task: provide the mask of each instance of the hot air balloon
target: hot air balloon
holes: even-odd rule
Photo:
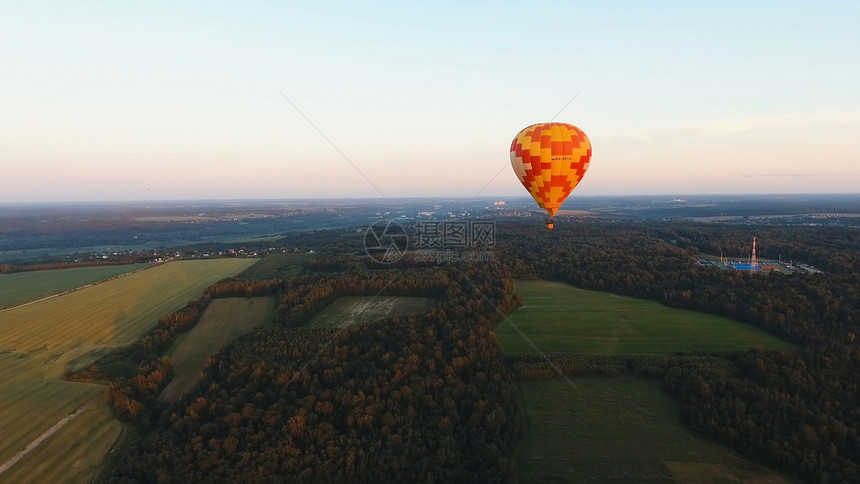
[[[592,152],[591,144],[584,132],[575,126],[563,123],[541,123],[529,126],[519,132],[511,144],[510,157],[512,166],[519,179],[538,204],[548,212],[547,229],[553,229],[553,218],[561,205],[581,180],[589,166]]]

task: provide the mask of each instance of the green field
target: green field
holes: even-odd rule
[[[631,377],[620,378],[578,377],[568,381],[561,379],[521,381],[520,385],[527,418],[526,437],[516,453],[521,482],[715,482],[758,482],[781,483],[789,481],[727,449],[692,435],[679,423],[675,404],[650,381]]]
[[[14,273],[0,275],[0,309],[16,306],[21,304],[95,283],[144,268],[149,264],[130,264],[128,265],[117,265],[86,267],[79,267],[63,269]]]
[[[358,296],[354,297],[340,297],[313,318],[306,326],[314,328],[343,328],[364,322],[392,316],[401,316],[411,314],[419,314],[424,312],[436,303],[435,299],[419,297],[385,296]]]
[[[497,338],[504,352],[513,355],[537,352],[535,348],[546,353],[628,354],[673,354],[680,351],[741,351],[760,344],[769,349],[790,349],[794,346],[752,326],[717,316],[666,307],[653,301],[619,296],[608,293],[579,289],[563,283],[544,281],[516,281],[515,291],[524,297],[524,305],[511,313],[496,329]]]
[[[162,394],[161,399],[168,401],[175,400],[192,389],[197,382],[209,356],[217,352],[236,338],[272,318],[275,302],[274,297],[259,297],[255,298],[234,298],[216,299],[211,302],[198,322],[171,354],[171,359],[175,375]]]
[[[87,366],[106,348],[130,344],[151,329],[161,316],[181,307],[189,300],[199,297],[207,286],[218,280],[238,273],[253,263],[254,259],[216,259],[216,260],[172,262],[36,303],[0,311],[0,405],[0,428],[3,436],[0,440],[0,482],[65,482],[68,476],[76,476],[73,481],[89,481],[97,470],[103,456],[120,432],[121,426],[109,416],[105,403],[106,386],[69,382],[60,379],[73,360],[76,366]],[[74,412],[82,409],[39,445],[11,465],[6,464]],[[6,476],[27,476],[18,480]]]
[[[242,278],[250,280],[263,280],[277,278],[287,278],[294,277],[302,273],[305,263],[314,255],[306,253],[270,253],[259,259],[257,263],[250,267],[241,274]]]

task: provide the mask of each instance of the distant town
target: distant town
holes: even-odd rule
[[[512,198],[279,200],[119,202],[52,204],[0,204],[0,264],[55,260],[78,262],[135,258],[156,261],[178,258],[235,257],[255,257],[272,252],[308,252],[315,248],[269,244],[284,234],[332,229],[360,231],[379,220],[392,220],[407,228],[428,220],[473,220],[539,222],[547,215],[528,197]],[[692,223],[771,227],[786,226],[860,226],[860,195],[751,196],[625,197],[575,197],[566,202],[556,218],[560,224],[584,220],[595,222]],[[724,254],[725,259],[701,258],[700,263],[743,270],[815,272],[815,268],[796,261],[762,260],[752,269],[742,264],[750,264],[748,249],[745,254]]]

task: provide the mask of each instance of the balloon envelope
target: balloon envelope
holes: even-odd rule
[[[513,140],[510,153],[511,164],[521,182],[540,206],[545,209],[552,217],[582,178],[589,166],[592,152],[591,144],[584,132],[575,126],[563,123],[539,123],[521,130]]]

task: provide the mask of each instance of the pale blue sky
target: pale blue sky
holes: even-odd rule
[[[392,7],[385,2],[84,2],[0,1],[0,202],[35,201],[330,197],[526,195],[509,166],[509,142],[523,126],[552,119],[577,125],[590,135],[594,148],[591,168],[573,195],[860,192],[860,2],[657,2],[535,2],[460,4],[456,2],[424,2]],[[282,95],[294,103],[351,161],[346,161]]]

